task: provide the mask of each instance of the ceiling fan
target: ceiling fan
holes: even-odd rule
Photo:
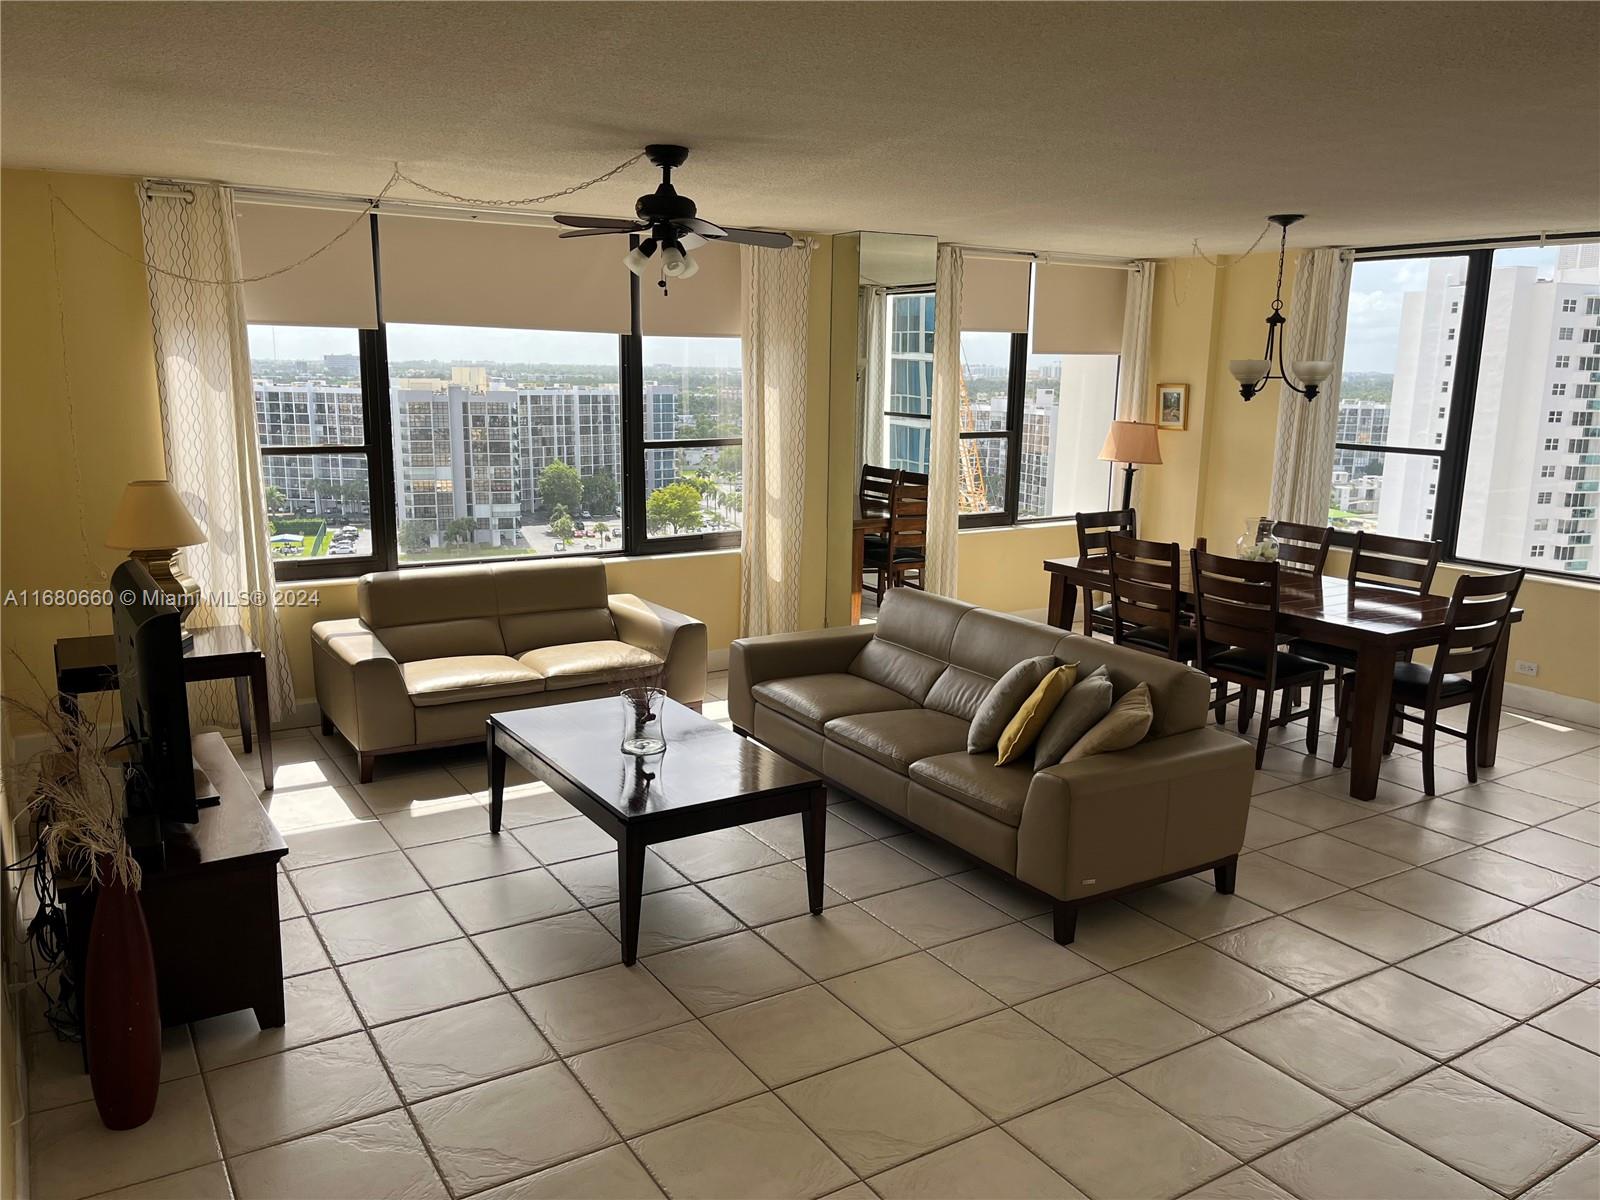
[[[769,248],[789,248],[795,244],[788,234],[744,228],[720,226],[698,217],[695,203],[689,197],[680,195],[672,185],[671,173],[687,159],[690,150],[678,145],[652,144],[645,147],[646,157],[662,170],[662,181],[655,191],[637,198],[635,220],[558,214],[553,220],[569,228],[558,236],[564,238],[618,234],[646,235],[625,257],[625,263],[634,274],[643,276],[651,258],[659,252],[662,275],[672,278],[689,278],[700,269],[688,252],[707,241],[725,241]]]

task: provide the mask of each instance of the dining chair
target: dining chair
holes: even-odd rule
[[[872,464],[863,464],[858,483],[858,499],[860,512],[864,515],[890,511],[893,499],[893,487],[902,474],[899,470]],[[865,535],[863,544],[869,549],[886,547],[887,533],[874,533]]]
[[[1307,748],[1316,752],[1325,664],[1279,649],[1279,567],[1276,562],[1252,561],[1213,555],[1197,548],[1191,551],[1193,597],[1199,667],[1221,685],[1234,684],[1240,688],[1239,731],[1244,733],[1254,712],[1256,691],[1265,693],[1256,750],[1256,769],[1262,768],[1271,727],[1305,717],[1307,724]],[[1306,686],[1311,689],[1308,708],[1272,716],[1275,691]]]
[[[892,490],[887,538],[881,549],[865,548],[862,572],[871,571],[876,575],[875,591],[880,606],[887,589],[894,586],[910,586],[921,589],[926,561],[926,542],[928,507],[928,487],[926,474],[902,472]],[[908,577],[915,573],[915,582]]]
[[[1333,532],[1332,526],[1322,527],[1288,521],[1278,521],[1273,524],[1271,532],[1279,540],[1278,561],[1280,565],[1315,575],[1323,574],[1331,544]]]
[[[1075,513],[1075,519],[1079,548],[1079,563],[1086,565],[1102,563],[1109,557],[1109,539],[1114,534],[1137,538],[1137,513],[1133,508],[1126,509]],[[1084,587],[1084,601],[1088,617],[1087,633],[1102,632],[1110,635],[1113,630],[1113,616],[1110,602],[1096,606],[1094,602],[1095,591],[1089,587]]]
[[[1195,629],[1186,625],[1181,584],[1181,550],[1179,544],[1142,540],[1113,532],[1108,539],[1108,554],[1111,583],[1111,633],[1114,642],[1187,663],[1197,658]]]
[[[1511,614],[1525,572],[1519,569],[1492,575],[1462,575],[1457,581],[1446,620],[1446,632],[1430,665],[1403,661],[1394,664],[1391,731],[1388,741],[1422,751],[1424,793],[1435,796],[1434,748],[1437,731],[1443,731],[1464,740],[1466,747],[1466,772],[1469,782],[1477,782],[1477,743],[1485,696],[1498,649],[1508,634]],[[1333,765],[1341,767],[1348,748],[1351,699],[1340,706]],[[1440,708],[1469,705],[1465,731],[1443,725],[1437,720]],[[1422,724],[1422,741],[1412,741],[1402,734],[1407,720]],[[1420,710],[1421,718],[1407,715],[1406,709]]]

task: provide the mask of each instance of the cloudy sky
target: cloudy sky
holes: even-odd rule
[[[461,365],[488,365],[496,363],[616,364],[618,352],[615,335],[498,329],[389,324],[387,330],[390,356],[395,361],[432,360]],[[252,359],[318,360],[325,354],[357,354],[357,334],[349,330],[251,325],[249,332]],[[655,339],[646,337],[644,355],[646,362],[704,366],[739,366],[741,346],[737,338],[689,338]]]

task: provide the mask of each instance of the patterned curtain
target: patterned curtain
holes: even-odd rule
[[[1118,420],[1145,421],[1150,419],[1149,348],[1155,283],[1156,263],[1145,260],[1137,263],[1137,269],[1129,272],[1124,313],[1116,415]]]
[[[1296,361],[1333,361],[1333,373],[1315,400],[1310,402],[1281,386],[1269,513],[1275,518],[1320,526],[1328,523],[1330,485],[1337,425],[1345,323],[1348,306],[1352,261],[1349,252],[1323,248],[1304,253],[1297,269],[1283,358],[1292,373]]]
[[[959,247],[941,244],[938,248],[935,287],[934,377],[931,411],[928,520],[924,583],[926,590],[954,597],[957,585],[960,446],[960,390],[962,385],[960,318],[963,283],[963,254]]]
[[[799,588],[803,531],[807,394],[806,385],[810,251],[804,248],[780,250],[744,246],[742,250],[743,292],[743,463],[744,519],[741,562],[741,636],[752,636],[797,630],[800,621]]]
[[[887,408],[886,383],[886,288],[874,285],[859,287],[858,302],[858,355],[857,372],[858,386],[857,477],[863,464],[885,464],[883,438],[885,420],[883,415]]]
[[[152,195],[140,187],[144,249],[149,285],[168,476],[208,539],[204,544],[183,549],[186,569],[201,585],[201,602],[189,621],[196,626],[239,624],[265,654],[272,715],[281,720],[293,707],[293,689],[288,656],[276,614],[241,286],[207,281],[239,279],[241,270],[230,189],[193,185],[189,195]],[[235,726],[238,720],[234,686],[229,680],[190,685],[191,718],[196,725]]]

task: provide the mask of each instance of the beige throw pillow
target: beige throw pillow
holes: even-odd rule
[[[980,705],[969,728],[967,747],[969,753],[975,754],[993,751],[1007,724],[1049,671],[1057,665],[1054,656],[1040,656],[1022,660],[1000,677]]]
[[[1063,763],[1072,762],[1092,755],[1123,750],[1138,744],[1148,732],[1153,721],[1153,711],[1148,683],[1139,683],[1112,706],[1111,710],[1072,747],[1062,759]]]
[[[1035,746],[1034,769],[1039,770],[1056,765],[1080,738],[1106,715],[1113,702],[1113,686],[1105,668],[1101,666],[1077,682],[1060,703],[1041,731]]]
[[[997,765],[1004,766],[1018,760],[1031,748],[1048,719],[1071,688],[1076,678],[1077,663],[1055,667],[1049,672],[1025,701],[1000,736],[998,743]]]

